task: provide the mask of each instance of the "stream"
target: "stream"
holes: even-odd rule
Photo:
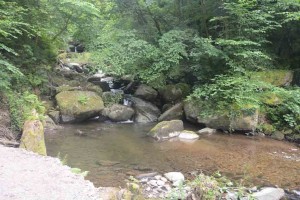
[[[132,175],[136,175],[155,171],[163,173],[173,171],[179,171],[183,173],[189,178],[191,173],[196,171],[211,174],[218,171],[232,179],[241,182],[241,184],[262,186],[271,185],[276,185],[283,188],[295,189],[300,187],[300,148],[291,143],[278,141],[266,138],[256,137],[247,137],[243,135],[231,135],[220,133],[201,136],[199,140],[192,142],[186,142],[177,140],[161,142],[156,142],[146,136],[146,134],[155,124],[112,123],[88,122],[84,124],[63,125],[63,129],[58,129],[45,135],[48,155],[54,157],[67,155],[67,164],[72,167],[76,167],[89,172],[89,174],[86,178],[93,182],[96,186],[112,186],[116,187],[125,185],[125,179]],[[198,130],[197,128],[189,125],[185,125],[187,130]]]

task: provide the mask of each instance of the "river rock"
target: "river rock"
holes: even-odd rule
[[[60,110],[62,121],[62,122],[66,122],[83,121],[98,115],[102,110],[104,107],[103,103],[102,98],[95,93],[96,92],[86,91],[65,91],[56,95],[56,100]]]
[[[177,137],[183,130],[183,124],[182,120],[172,120],[170,121],[164,121],[159,123],[153,128],[150,131],[147,135],[152,137],[158,140],[162,140],[169,139],[175,137]]]
[[[102,111],[102,115],[108,118],[113,121],[117,122],[130,120],[132,117],[134,113],[134,110],[130,107],[122,105],[117,104],[113,104],[113,105],[107,108],[104,108]]]
[[[189,131],[185,130],[183,131],[182,131],[178,137],[179,139],[186,140],[195,140],[199,139],[199,135],[194,132],[195,131]]]
[[[210,135],[215,133],[218,131],[216,129],[208,128],[204,128],[198,131],[199,134],[206,134]]]
[[[183,115],[183,103],[179,103],[166,110],[158,119],[158,121],[163,121],[177,119],[182,119]]]
[[[58,111],[52,111],[48,113],[49,117],[57,124],[59,124],[60,120],[60,112]]]
[[[280,188],[276,188],[266,187],[268,188],[264,188],[260,191],[252,194],[252,198],[253,197],[257,200],[279,200],[283,198],[285,194],[284,190]]]
[[[156,106],[151,103],[135,97],[131,97],[130,100],[132,101],[134,109],[135,109],[135,114],[134,118],[135,122],[142,123],[156,122],[161,112],[160,111]]]
[[[198,106],[200,105],[196,103],[198,102],[190,101],[185,101],[184,104],[184,108],[185,116],[187,120],[193,123],[198,123],[198,116],[200,115],[201,111],[201,106]]]
[[[44,130],[42,122],[41,122],[38,120],[26,120],[23,127],[23,131],[21,139],[20,148],[27,149],[25,150],[31,151],[37,153],[41,155],[46,155],[46,149],[44,137]]]
[[[139,86],[135,92],[134,95],[135,96],[142,99],[146,100],[151,101],[155,100],[157,98],[158,92],[156,90],[149,86],[143,84]]]
[[[170,181],[174,183],[177,182],[183,182],[185,180],[184,175],[180,172],[167,172],[169,173],[165,173],[164,176]]]
[[[271,138],[278,140],[283,140],[285,136],[284,135],[284,134],[279,131],[275,131],[271,136]]]
[[[182,99],[184,96],[185,91],[183,91],[183,89],[177,85],[175,85],[169,84],[171,85],[167,85],[162,89],[159,92],[163,100],[168,103],[169,102],[177,102],[177,101]]]

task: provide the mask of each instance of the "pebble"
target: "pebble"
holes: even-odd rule
[[[153,186],[157,186],[157,181],[155,180],[151,180],[147,183]]]
[[[157,175],[153,178],[157,179],[155,180],[159,180],[163,177],[161,175]]]
[[[161,180],[166,183],[167,182],[169,181],[164,177],[162,177]]]
[[[157,180],[156,183],[158,186],[162,186],[166,183],[165,182],[161,180]]]

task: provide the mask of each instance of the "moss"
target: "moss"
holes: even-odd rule
[[[276,86],[286,86],[290,84],[292,82],[293,78],[293,72],[288,70],[271,70],[267,71],[255,72],[251,73],[250,78],[254,80],[257,80],[266,82]]]
[[[175,85],[177,86],[175,87],[178,87],[182,92],[182,96],[184,97],[188,96],[191,92],[191,88],[190,85],[189,85],[185,83],[179,83]]]
[[[46,147],[44,139],[44,131],[43,124],[38,120],[29,120],[24,123],[24,128],[21,140],[20,148],[23,148],[30,151],[37,153],[41,155],[46,155]]]
[[[264,94],[261,99],[262,102],[268,105],[272,106],[279,105],[283,103],[283,97],[282,97],[279,95],[278,94],[269,92],[269,93]]]
[[[262,124],[260,129],[263,130],[261,131],[267,135],[272,135],[272,132],[273,134],[276,130],[274,126],[270,124],[264,123],[266,124]]]

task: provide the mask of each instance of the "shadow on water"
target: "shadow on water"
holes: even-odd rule
[[[300,186],[300,149],[289,143],[277,141],[265,138],[252,137],[250,138],[240,135],[233,135],[216,134],[208,136],[202,136],[200,140],[190,143],[179,141],[156,142],[146,136],[146,134],[153,126],[153,124],[142,125],[140,124],[124,124],[102,123],[90,122],[92,123],[73,125],[64,125],[64,128],[55,131],[51,133],[46,134],[46,142],[48,155],[55,157],[59,154],[63,155],[67,154],[67,164],[73,167],[77,167],[90,172],[87,178],[93,182],[96,186],[124,186],[124,180],[130,175],[134,175],[154,171],[163,172],[176,171],[180,171],[187,175],[191,172],[196,171],[202,171],[208,174],[219,171],[231,178],[237,180],[244,180],[246,183],[258,185],[277,185],[284,188],[296,188]]]

